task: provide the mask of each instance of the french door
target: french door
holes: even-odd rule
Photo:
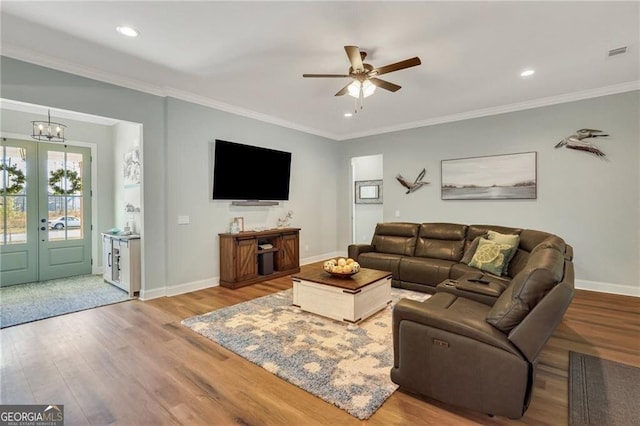
[[[29,282],[41,281],[91,273],[91,157],[89,148],[21,140],[3,139],[0,152],[0,285],[5,286]]]

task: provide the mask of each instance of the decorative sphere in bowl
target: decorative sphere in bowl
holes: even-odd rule
[[[337,259],[331,259],[324,262],[323,266],[323,270],[336,277],[342,277],[344,278],[349,277],[359,272],[361,266],[351,258],[339,258]]]

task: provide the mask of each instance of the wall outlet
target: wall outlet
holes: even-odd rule
[[[309,245],[305,245],[305,247],[304,245],[305,251],[309,251]]]
[[[398,218],[400,217],[400,212],[401,211],[397,210],[395,212],[395,217]]]

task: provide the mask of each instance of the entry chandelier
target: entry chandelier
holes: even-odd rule
[[[64,133],[66,125],[59,123],[51,122],[50,114],[50,110],[48,110],[48,121],[32,121],[32,138],[42,141],[53,142],[65,142],[65,137]]]

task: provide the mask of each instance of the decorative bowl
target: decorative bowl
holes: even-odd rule
[[[338,258],[336,259],[331,259],[324,262],[323,266],[323,270],[331,275],[335,277],[342,278],[348,278],[355,274],[359,272],[361,266],[351,258]],[[345,271],[342,271],[344,267]]]
[[[334,277],[339,278],[349,278],[354,275],[358,273],[360,271],[345,273],[333,272],[329,272],[325,271]]]

